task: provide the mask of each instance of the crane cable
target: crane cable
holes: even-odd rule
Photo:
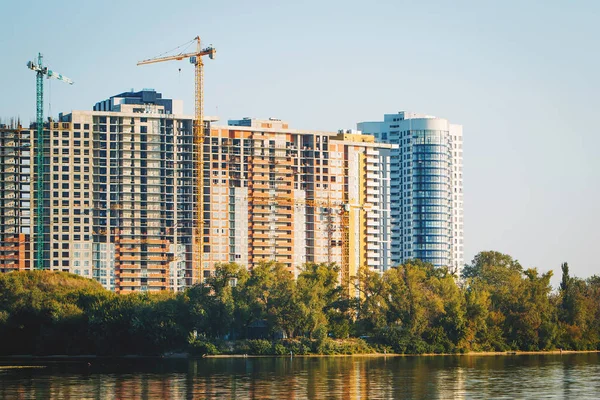
[[[51,106],[52,98],[52,81],[51,79],[47,79],[48,81],[48,117],[51,118],[52,116],[52,104]]]
[[[196,39],[193,39],[189,41],[172,49],[162,53],[152,58],[157,58],[165,55],[183,47],[183,46],[187,46],[178,54],[182,54],[195,40]]]

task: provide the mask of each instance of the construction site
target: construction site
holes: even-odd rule
[[[69,79],[44,67],[41,55],[27,66],[36,73],[37,95],[37,121],[26,128],[17,122],[0,125],[0,272],[29,269],[66,271],[97,280],[106,288],[121,293],[140,291],[182,290],[207,278],[219,263],[235,262],[250,268],[265,260],[281,263],[296,276],[305,263],[334,263],[340,266],[340,282],[347,285],[363,265],[381,272],[390,267],[390,154],[395,145],[374,142],[374,137],[355,131],[322,132],[291,129],[286,122],[273,118],[264,120],[245,118],[220,125],[216,118],[203,115],[203,57],[215,58],[216,50],[211,46],[204,48],[197,37],[195,52],[140,61],[138,65],[167,61],[189,59],[195,68],[195,115],[184,115],[182,101],[162,98],[162,94],[150,89],[120,93],[97,103],[92,109],[60,114],[57,120],[43,119],[43,78],[56,78],[72,85]]]

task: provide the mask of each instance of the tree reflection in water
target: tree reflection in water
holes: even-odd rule
[[[139,359],[135,360],[98,360],[70,362],[41,362],[45,369],[0,369],[0,398],[89,399],[122,399],[261,398],[296,399],[313,398],[369,399],[376,398],[485,398],[506,396],[518,398],[548,396],[587,398],[596,398],[600,380],[600,356],[596,353],[581,354],[492,356],[340,357],[216,358],[193,360]]]

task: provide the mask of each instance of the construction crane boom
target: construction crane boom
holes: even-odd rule
[[[138,66],[168,61],[181,60],[185,58],[189,58],[191,64],[195,65],[195,111],[193,129],[193,139],[196,149],[194,163],[194,170],[196,181],[195,189],[196,207],[196,214],[194,217],[194,225],[193,240],[195,247],[193,264],[195,265],[196,273],[196,282],[201,281],[201,276],[200,272],[202,260],[202,243],[203,227],[204,223],[203,218],[203,147],[204,132],[203,91],[203,65],[202,56],[208,55],[210,59],[214,59],[216,54],[216,49],[211,46],[202,49],[200,37],[198,36],[193,39],[197,44],[195,52],[183,53],[177,55],[153,58],[140,61],[137,64]]]
[[[198,57],[208,55],[210,59],[214,59],[216,53],[216,49],[212,48],[211,46],[200,51],[188,53],[183,53],[178,55],[162,57],[155,58],[139,61],[137,64],[138,66],[143,65],[151,64],[160,62],[176,60],[182,60],[186,58]],[[191,60],[190,61],[192,63],[196,63]]]
[[[35,269],[43,269],[44,239],[45,232],[44,217],[44,198],[43,194],[44,188],[44,148],[43,125],[43,77],[58,79],[72,85],[74,82],[70,79],[60,74],[49,69],[43,65],[43,56],[39,52],[37,62],[31,61],[27,62],[27,67],[36,72],[36,132],[37,136],[36,147],[36,164],[37,168],[36,183],[36,228],[35,233],[36,237],[35,248]]]

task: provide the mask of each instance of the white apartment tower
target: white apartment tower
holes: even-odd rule
[[[372,122],[362,122],[357,125],[359,130],[374,137],[380,142],[399,145],[391,151],[391,182],[390,186],[392,230],[392,263],[398,264],[410,259],[419,259],[439,267],[445,266],[458,273],[463,265],[463,196],[462,159],[462,125],[451,124],[447,119],[409,112],[400,112],[396,114],[384,114],[384,121]]]

